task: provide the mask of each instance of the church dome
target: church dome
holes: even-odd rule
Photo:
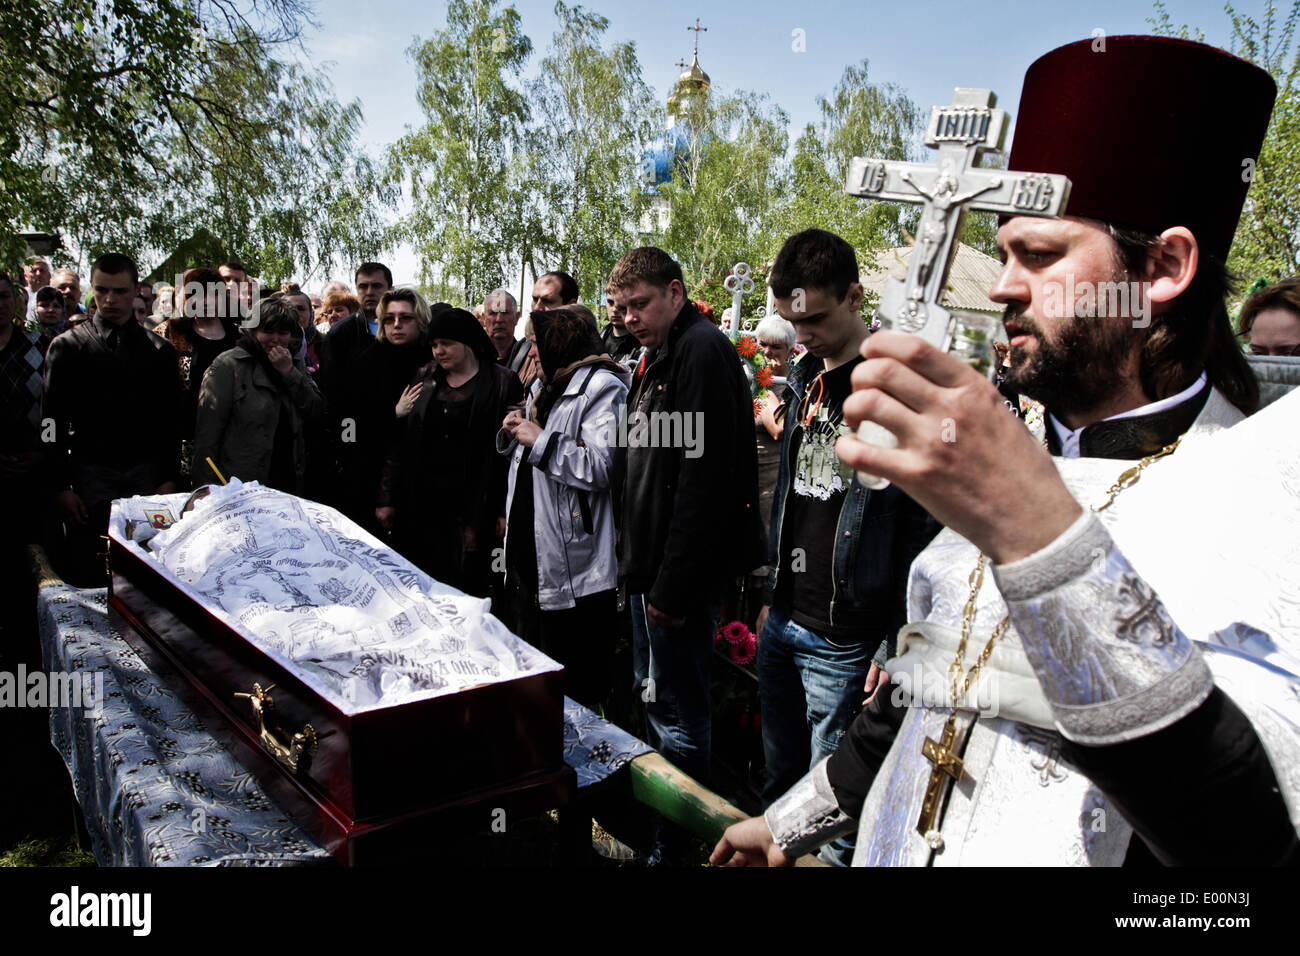
[[[700,92],[707,90],[711,84],[710,76],[700,67],[698,60],[698,52],[693,55],[693,61],[689,68],[679,75],[678,87],[686,86]]]
[[[657,194],[659,186],[687,173],[694,149],[698,147],[699,137],[693,135],[687,113],[692,101],[702,102],[707,96],[711,85],[711,79],[698,63],[698,32],[704,28],[699,28],[697,20],[696,28],[697,42],[690,65],[679,76],[667,100],[667,109],[670,119],[669,127],[659,140],[642,154],[642,191],[648,194]],[[685,66],[680,60],[677,66]]]
[[[688,166],[692,150],[689,126],[683,123],[677,123],[664,133],[654,145],[643,153],[643,187],[647,192],[656,193],[658,186],[673,179],[675,172]]]
[[[691,65],[680,76],[667,102],[668,111],[671,116],[680,116],[688,98],[705,95],[711,86],[711,78],[700,66],[698,60],[698,51],[695,51]]]

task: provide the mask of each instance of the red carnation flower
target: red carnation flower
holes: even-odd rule
[[[741,665],[748,664],[755,660],[756,656],[756,642],[752,633],[748,633],[748,640],[732,646],[730,650],[731,659],[736,663]]]
[[[756,419],[760,418],[762,410],[761,403],[757,400],[753,400],[753,408],[754,418]]]
[[[743,643],[750,632],[743,622],[739,621],[732,621],[723,627],[722,631],[726,640],[731,644],[735,645]]]
[[[775,376],[770,366],[764,366],[756,372],[756,380],[759,387],[765,389],[771,387]]]
[[[715,646],[726,653],[729,659],[739,664],[748,664],[756,658],[757,639],[753,632],[741,621],[733,621],[718,627],[715,636]]]
[[[755,337],[748,335],[741,335],[737,341],[736,346],[738,353],[745,359],[752,359],[757,353],[757,343]]]

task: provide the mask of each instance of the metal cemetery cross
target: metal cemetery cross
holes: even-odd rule
[[[741,328],[742,302],[744,296],[753,290],[754,282],[750,274],[750,268],[747,263],[739,262],[734,266],[733,271],[724,281],[724,288],[732,293],[732,317],[729,323],[723,326],[723,332],[739,332]]]
[[[993,108],[997,99],[991,91],[957,88],[951,105],[933,107],[925,140],[926,145],[939,151],[935,166],[878,159],[854,158],[850,164],[845,191],[861,198],[922,204],[922,212],[905,282],[892,277],[885,285],[877,313],[882,326],[918,334],[943,351],[948,349],[953,317],[938,304],[955,254],[956,242],[967,209],[1014,215],[1053,217],[1063,214],[1070,187],[1069,179],[1061,175],[978,169],[980,154],[1002,151],[1008,120],[1006,112]]]

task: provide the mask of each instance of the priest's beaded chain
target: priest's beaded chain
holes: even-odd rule
[[[997,625],[972,668],[965,673],[965,682],[961,684],[964,667],[964,658],[968,640],[976,613],[976,601],[984,579],[986,556],[981,552],[976,567],[970,574],[970,594],[963,611],[963,616],[959,644],[955,658],[949,667],[947,673],[952,682],[953,705],[954,709],[969,690],[972,683],[991,654],[994,645],[1009,626],[1009,615],[1003,617]]]
[[[1091,505],[1091,510],[1095,513],[1107,509],[1121,492],[1138,481],[1143,471],[1152,463],[1171,454],[1176,450],[1184,436],[1179,436],[1176,440],[1156,452],[1139,460],[1137,464],[1124,471],[1106,492],[1108,498],[1104,503]]]

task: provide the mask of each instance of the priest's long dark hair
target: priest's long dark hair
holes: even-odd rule
[[[1259,385],[1234,335],[1225,302],[1238,283],[1222,261],[1201,251],[1196,275],[1168,313],[1151,316],[1151,325],[1142,348],[1139,371],[1141,388],[1154,402],[1186,388],[1203,369],[1211,386],[1218,388],[1233,405],[1249,416],[1259,407]],[[1140,276],[1150,249],[1161,241],[1158,234],[1107,225],[1108,231],[1118,246],[1123,264],[1131,276]]]

